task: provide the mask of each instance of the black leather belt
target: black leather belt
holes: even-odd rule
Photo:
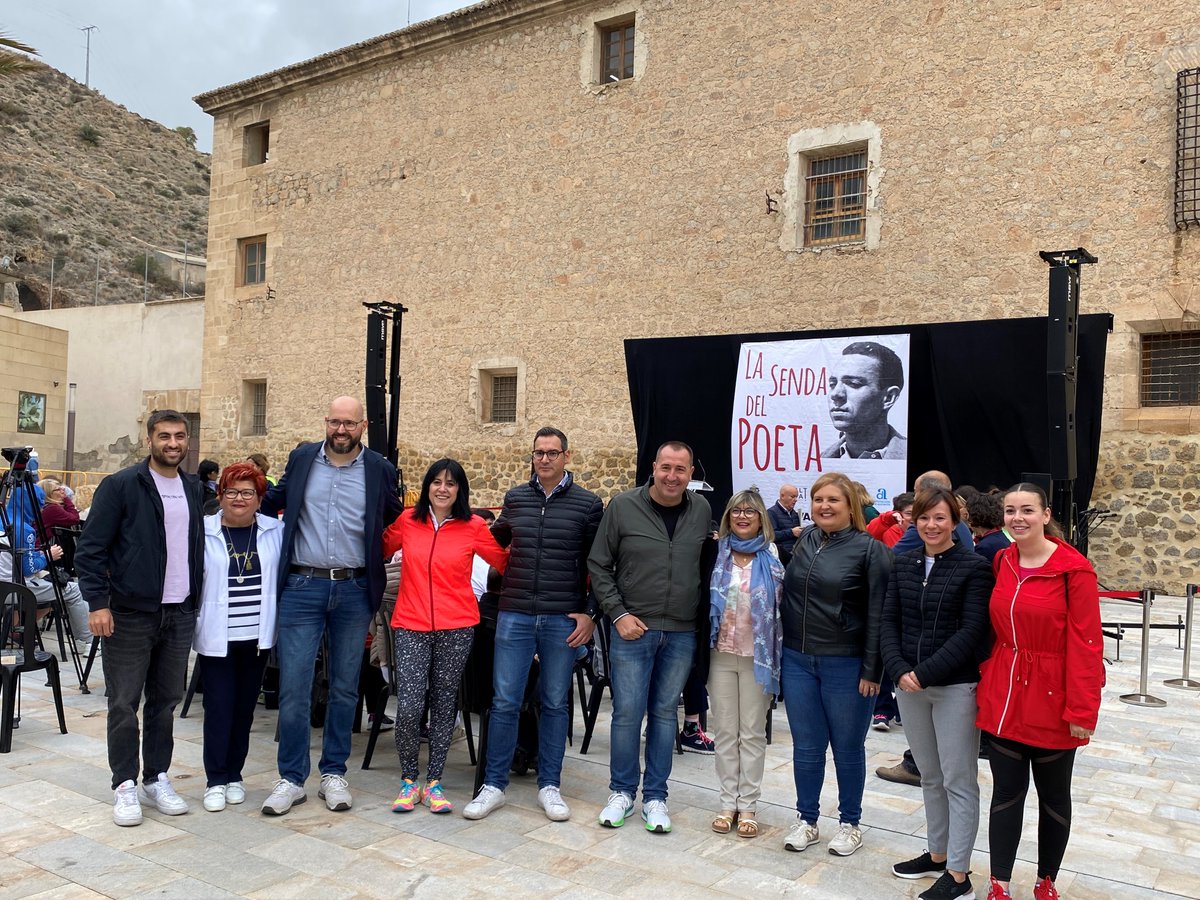
[[[290,565],[290,571],[295,574],[335,581],[349,580],[365,576],[367,572],[366,567],[352,568],[316,568],[299,565]]]

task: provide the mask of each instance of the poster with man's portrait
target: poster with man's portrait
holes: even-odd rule
[[[17,431],[23,433],[45,434],[46,420],[46,394],[18,391]]]
[[[800,510],[806,510],[809,486],[825,471],[838,471],[863,484],[880,510],[890,508],[892,496],[905,490],[907,457],[909,338],[907,334],[861,336],[742,344],[731,421],[731,459],[734,491],[757,486],[765,499],[776,497],[781,484],[792,483],[800,489]]]

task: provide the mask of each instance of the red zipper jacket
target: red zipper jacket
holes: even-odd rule
[[[498,545],[482,518],[473,515],[469,521],[448,518],[437,530],[433,526],[432,512],[425,522],[417,521],[410,507],[392,523],[383,534],[384,558],[389,558],[399,549],[403,550],[400,583],[391,627],[425,632],[475,626],[480,620],[478,605],[471,583],[473,558],[477,554],[501,572],[507,565],[508,551]]]
[[[991,657],[982,664],[978,693],[977,727],[989,733],[1039,748],[1068,749],[1088,744],[1088,740],[1071,737],[1069,724],[1095,729],[1105,677],[1097,578],[1089,561],[1064,541],[1048,538],[1058,545],[1044,566],[1024,579],[1020,578],[1018,548],[1015,543],[998,553],[995,560],[996,582],[990,601],[990,616],[995,635]]]

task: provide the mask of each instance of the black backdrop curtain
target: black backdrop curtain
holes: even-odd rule
[[[908,485],[922,470],[945,469],[956,484],[1008,487],[1025,473],[1050,472],[1050,456],[1046,370],[1047,318],[1034,317],[879,328],[625,340],[625,354],[636,438],[639,482],[648,478],[657,447],[666,440],[682,440],[694,447],[698,478],[702,474],[715,490],[709,496],[716,517],[731,495],[730,429],[739,351],[743,342],[849,337],[861,334],[910,334]],[[1087,507],[1094,484],[1101,426],[1106,340],[1113,318],[1103,313],[1080,316],[1076,426],[1078,473],[1074,496],[1079,509]]]

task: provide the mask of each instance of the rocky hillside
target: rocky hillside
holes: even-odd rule
[[[209,157],[192,149],[181,134],[127,110],[54,69],[39,65],[36,70],[0,79],[0,268],[8,257],[7,274],[19,274],[25,281],[17,286],[20,304],[27,309],[48,307],[53,259],[53,307],[97,303],[97,260],[99,264],[98,303],[105,304],[142,301],[147,247],[180,252],[204,256],[207,233]],[[150,300],[181,295],[157,259],[150,258]]]

